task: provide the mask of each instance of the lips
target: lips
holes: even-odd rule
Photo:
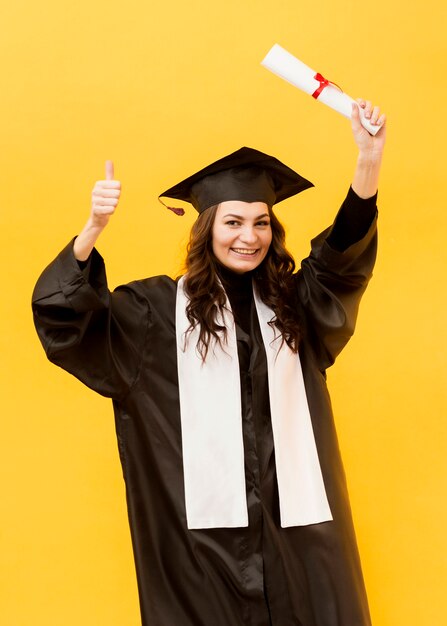
[[[231,248],[232,251],[238,254],[249,257],[255,255],[258,251],[258,249],[249,249],[235,248]]]

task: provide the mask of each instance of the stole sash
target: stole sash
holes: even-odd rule
[[[199,332],[197,327],[187,334],[189,322],[186,316],[187,297],[184,291],[184,276],[178,281],[176,307],[176,335],[186,512],[188,529],[195,529],[248,526],[241,406],[241,388],[235,322],[228,299],[219,323],[227,328],[227,340],[222,347],[215,342],[211,344],[204,364],[196,348]],[[281,527],[300,526],[333,520],[326,493],[313,432],[299,355],[292,352],[285,342],[281,347],[282,337],[278,330],[267,323],[274,317],[273,311],[263,303],[254,288],[254,297],[267,359],[269,394],[279,496]]]

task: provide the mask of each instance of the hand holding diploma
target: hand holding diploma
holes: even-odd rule
[[[380,114],[380,110],[378,106],[374,106],[368,101],[358,99],[356,103],[352,103],[352,110],[351,121],[354,138],[360,152],[366,155],[369,154],[372,158],[377,157],[382,154],[385,142],[386,131],[385,124],[386,118],[384,114]],[[371,126],[377,127],[377,131],[373,135],[365,129],[361,121],[361,113],[364,118],[368,120]]]
[[[373,107],[370,102],[360,99],[356,101],[342,91],[342,89],[319,73],[314,71],[276,43],[262,61],[262,65],[274,73],[351,120],[353,135],[359,150],[359,154],[352,184],[353,189],[361,198],[368,198],[374,195],[377,190],[382,155],[385,142],[385,115],[381,115],[378,106]]]
[[[261,63],[265,67],[277,75],[315,98],[348,118],[351,118],[352,103],[356,102],[352,98],[342,91],[340,87],[306,65],[291,54],[279,45],[275,44],[268,53]],[[363,126],[372,134],[376,134],[381,126],[371,124],[369,119],[365,116],[361,109],[360,114],[360,119]]]
[[[352,189],[362,198],[371,198],[377,191],[383,151],[386,137],[386,119],[384,114],[381,114],[378,106],[373,107],[370,102],[359,99],[357,102],[352,104],[352,109],[351,122],[354,139],[359,150],[357,162],[352,184]],[[360,115],[361,110],[365,118],[369,120],[372,125],[376,125],[379,129],[375,135],[371,135],[362,125]]]
[[[99,236],[108,223],[111,216],[115,211],[118,204],[121,192],[121,185],[120,181],[114,179],[114,166],[112,161],[106,161],[105,168],[105,180],[101,180],[96,182],[92,192],[92,203],[90,216],[84,228],[76,239],[73,247],[75,258],[80,261],[87,260]]]

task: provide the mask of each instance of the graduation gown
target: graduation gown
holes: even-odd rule
[[[333,521],[298,527],[281,528],[268,392],[266,358],[252,295],[245,278],[225,283],[236,321],[242,397],[242,420],[249,527],[188,530],[186,524],[176,352],[175,319],[176,282],[165,275],[126,284],[109,293],[103,260],[95,249],[86,268],[82,270],[73,255],[72,241],[40,276],[33,295],[34,322],[48,358],[99,393],[113,400],[118,445],[125,483],[143,626],[370,626],[370,618],[325,373],[353,333],[359,302],[371,275],[376,248],[375,198],[363,201],[350,189],[334,225],[313,240],[311,252],[294,276],[296,309],[303,335],[299,351],[317,449]]]

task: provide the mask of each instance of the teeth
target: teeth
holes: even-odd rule
[[[240,254],[244,254],[248,256],[253,255],[257,252],[257,250],[253,250],[239,249],[233,248],[234,251]]]

